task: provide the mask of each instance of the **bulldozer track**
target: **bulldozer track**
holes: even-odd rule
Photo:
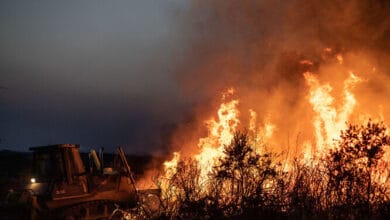
[[[60,208],[55,210],[50,214],[49,219],[77,220],[80,219],[91,219],[89,220],[98,219],[109,219],[112,212],[115,208],[115,204],[118,202],[107,200],[97,200],[95,201],[88,202]]]

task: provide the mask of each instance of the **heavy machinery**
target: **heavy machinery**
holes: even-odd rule
[[[27,193],[25,201],[30,207],[32,219],[101,219],[108,218],[115,208],[115,204],[119,204],[123,207],[135,207],[139,200],[139,196],[131,170],[124,153],[122,149],[118,148],[112,164],[108,167],[104,167],[103,162],[103,154],[102,150],[99,157],[93,149],[89,155],[89,170],[84,165],[79,150],[79,146],[74,144],[62,144],[56,145],[29,148],[33,153],[32,175],[30,182],[26,188],[25,195]]]

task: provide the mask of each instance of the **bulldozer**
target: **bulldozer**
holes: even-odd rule
[[[100,151],[100,155],[93,149],[89,154],[88,159],[89,163],[86,170],[79,149],[79,145],[73,144],[61,144],[57,145],[34,147],[29,148],[33,154],[32,170],[30,182],[26,186],[23,192],[19,197],[18,202],[23,204],[29,207],[30,219],[108,219],[113,210],[119,206],[129,208],[135,207],[139,203],[141,191],[137,190],[134,178],[123,149],[119,147],[110,166],[105,166],[103,158],[103,150]],[[147,193],[159,193],[152,190]]]

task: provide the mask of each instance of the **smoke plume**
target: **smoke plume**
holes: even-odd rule
[[[172,138],[172,149],[191,152],[196,147],[197,139],[207,134],[203,124],[204,120],[214,116],[220,102],[221,92],[231,87],[235,88],[240,101],[240,106],[243,129],[248,125],[248,108],[257,111],[259,123],[270,121],[276,125],[274,145],[283,150],[300,145],[303,140],[310,140],[314,138],[312,120],[314,113],[307,99],[308,90],[303,73],[309,71],[315,73],[321,83],[330,83],[334,89],[333,93],[336,107],[341,105],[341,99],[338,95],[344,80],[348,78],[349,71],[353,71],[364,80],[353,90],[357,97],[358,105],[353,115],[368,115],[375,118],[385,118],[390,112],[390,107],[386,100],[390,92],[388,84],[390,73],[390,1],[359,0],[343,0],[320,1],[298,0],[286,1],[278,0],[254,1],[215,0],[205,1],[193,1],[180,24],[186,46],[183,53],[184,58],[178,63],[176,74],[181,90],[189,101],[191,112],[187,120],[176,126]]]

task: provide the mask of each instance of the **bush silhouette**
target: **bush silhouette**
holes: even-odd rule
[[[384,218],[390,216],[390,209],[388,179],[378,181],[378,175],[383,176],[383,170],[390,168],[382,159],[385,146],[390,145],[390,137],[386,126],[382,123],[376,123],[369,121],[363,125],[348,125],[346,130],[341,132],[340,139],[330,151],[321,158],[314,159],[309,164],[297,159],[292,162],[288,171],[284,171],[282,166],[276,162],[276,155],[258,150],[249,144],[251,139],[246,132],[237,132],[229,145],[224,146],[223,156],[218,158],[210,173],[206,182],[200,180],[200,168],[196,160],[186,159],[180,161],[173,176],[167,182],[167,196],[162,197],[162,216],[171,219],[218,219],[225,218],[234,219],[279,218],[306,219],[314,218],[318,219],[359,218]]]
[[[272,154],[268,153],[261,154],[255,151],[253,147],[249,145],[248,136],[246,132],[236,132],[230,145],[225,146],[224,151],[224,157],[220,158],[218,165],[213,168],[213,177],[220,187],[219,192],[220,201],[223,201],[223,208],[226,215],[237,215],[241,214],[245,211],[259,209],[270,204],[269,198],[273,191],[272,189],[276,183],[276,165],[272,165]]]
[[[328,164],[329,186],[328,199],[330,199],[334,212],[340,211],[342,212],[353,213],[355,212],[368,214],[372,210],[370,206],[375,199],[375,188],[376,184],[372,180],[374,170],[384,153],[384,146],[389,145],[390,141],[386,126],[382,123],[375,123],[370,121],[365,125],[348,125],[347,129],[341,133],[340,140],[337,147],[329,152],[327,158]]]

